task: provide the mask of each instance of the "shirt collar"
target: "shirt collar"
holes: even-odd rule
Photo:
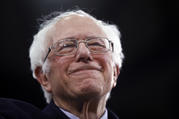
[[[63,113],[71,119],[80,119],[80,118],[71,113],[67,111],[62,109],[63,108],[59,108]],[[107,109],[105,109],[105,113],[103,115],[100,119],[108,119],[108,113]]]

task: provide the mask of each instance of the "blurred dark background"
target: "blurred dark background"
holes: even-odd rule
[[[174,0],[100,0],[11,0],[7,0],[1,3],[1,44],[0,48],[1,52],[0,59],[1,73],[0,90],[0,97],[11,98],[27,101],[41,108],[45,107],[45,101],[39,84],[32,78],[28,54],[33,35],[37,32],[39,23],[38,24],[37,19],[54,11],[64,11],[69,9],[80,8],[91,14],[99,19],[106,21],[113,24],[117,24],[121,32],[122,36],[121,40],[125,56],[123,67],[120,74],[117,87],[113,90],[111,98],[108,102],[108,107],[118,114],[121,119],[136,119],[140,118],[147,119],[152,119],[156,118],[161,119],[175,119],[177,112],[177,95],[178,83],[177,85],[178,73],[177,71],[178,67],[178,35],[177,31],[178,29],[177,25],[178,5]]]

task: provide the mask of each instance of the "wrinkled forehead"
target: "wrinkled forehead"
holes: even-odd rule
[[[69,37],[75,37],[84,38],[89,36],[102,37],[106,37],[106,35],[99,25],[92,19],[90,17],[79,15],[69,15],[71,16],[67,16],[58,21],[54,26],[52,32],[51,31],[53,42],[55,42],[57,40]]]

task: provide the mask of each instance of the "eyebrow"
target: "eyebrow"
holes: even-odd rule
[[[85,39],[92,38],[100,38],[100,37],[104,38],[104,36],[96,36],[88,35],[90,36],[86,36]],[[67,37],[57,40],[60,41],[58,40],[71,39],[80,39],[75,37],[77,36],[69,36],[71,37]]]

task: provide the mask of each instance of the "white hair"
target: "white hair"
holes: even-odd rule
[[[38,32],[34,37],[33,41],[30,47],[29,54],[31,66],[31,69],[33,73],[33,77],[36,79],[37,78],[35,75],[35,69],[38,67],[42,67],[42,68],[44,72],[44,65],[43,67],[45,55],[47,54],[48,49],[48,45],[51,39],[49,38],[47,38],[47,33],[51,28],[55,26],[55,24],[63,18],[72,15],[79,15],[86,16],[92,19],[98,25],[99,25],[106,35],[107,35],[108,39],[112,41],[114,45],[113,59],[114,61],[119,67],[120,68],[122,67],[122,63],[124,56],[122,52],[122,49],[120,39],[120,33],[116,25],[109,24],[97,19],[85,12],[81,10],[75,10],[75,11],[59,12],[54,12],[54,13],[50,15],[54,17],[52,18],[43,22],[40,26],[40,28]],[[53,96],[42,87],[42,89],[47,102],[48,103],[51,101],[52,97]],[[55,18],[53,15],[55,14],[56,15]]]

